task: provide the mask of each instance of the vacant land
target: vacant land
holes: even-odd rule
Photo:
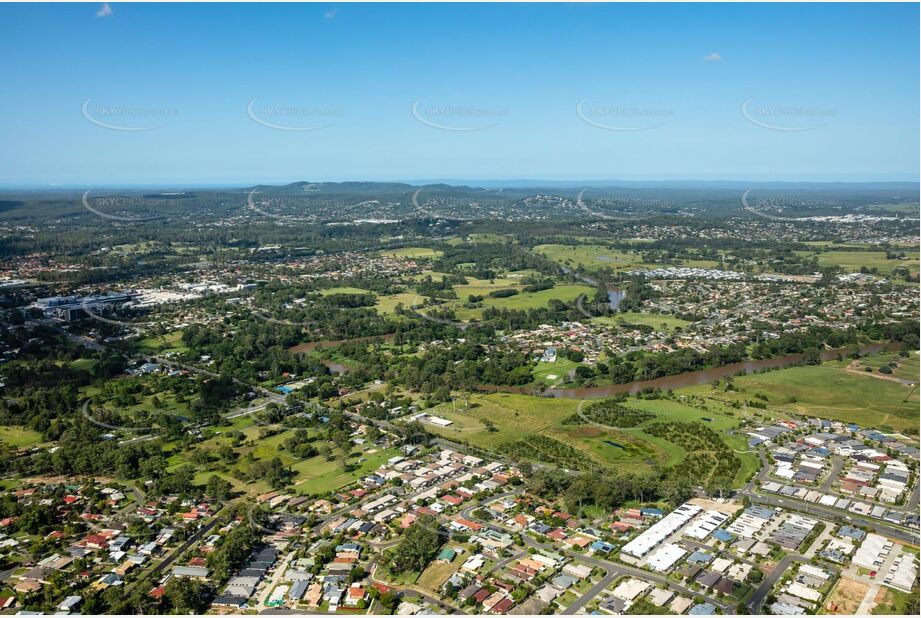
[[[359,295],[374,294],[371,291],[355,287],[343,286],[341,287],[334,287],[321,290],[321,295],[325,296],[329,296],[338,294]]]
[[[532,373],[536,383],[543,383],[549,386],[565,380],[570,372],[581,364],[564,358],[558,357],[555,362],[538,362]]]
[[[422,573],[416,581],[417,585],[430,591],[437,592],[448,578],[452,575],[469,556],[466,551],[459,552],[454,560],[450,562],[433,561]],[[445,547],[455,547],[449,545]]]
[[[514,296],[503,298],[486,298],[482,303],[483,307],[502,308],[517,310],[523,310],[544,307],[553,299],[569,302],[575,301],[580,295],[594,292],[591,287],[580,285],[558,285],[551,289],[531,293],[527,292],[522,292]]]
[[[733,378],[733,390],[727,391],[704,385],[679,390],[685,394],[706,395],[713,399],[740,406],[750,399],[767,403],[769,414],[795,413],[856,423],[863,426],[917,433],[919,396],[917,389],[897,382],[881,380],[846,370],[849,360],[825,363],[817,366],[801,366]]]
[[[825,612],[830,614],[845,615],[851,615],[855,614],[861,603],[869,587],[867,584],[856,581],[847,577],[843,577],[838,583],[826,601],[825,606]]]
[[[409,308],[412,304],[421,302],[420,296],[414,292],[405,292],[396,294],[377,297],[376,308],[379,313],[386,315],[392,315],[396,313],[397,305],[402,304],[405,308]]]
[[[97,359],[82,358],[74,360],[70,363],[70,367],[74,369],[88,371],[97,365],[99,361]]]
[[[175,353],[180,354],[188,351],[188,347],[182,343],[182,331],[177,330],[163,335],[143,339],[138,342],[139,347],[142,352],[153,354]]]
[[[683,328],[691,323],[671,315],[633,312],[620,312],[612,316],[604,316],[592,319],[597,323],[615,325],[620,326],[629,324],[650,326],[657,329],[663,329],[666,331],[672,331],[678,328]]]
[[[919,356],[917,352],[912,352],[909,357],[905,358],[896,353],[884,353],[864,357],[852,363],[851,368],[867,376],[880,377],[917,384],[919,380]],[[891,373],[887,374],[879,371],[884,366],[891,368]],[[870,368],[873,372],[867,372],[866,368]],[[894,362],[895,367],[891,367]]]
[[[514,238],[506,235],[491,233],[475,233],[462,237],[450,238],[447,243],[454,246],[466,243],[473,244],[505,244]]]
[[[549,244],[535,247],[536,252],[549,259],[571,268],[581,267],[587,270],[597,270],[603,268],[607,268],[615,270],[624,270],[642,267],[646,266],[638,253],[627,253],[611,249],[601,245],[580,245],[576,246]]]
[[[41,436],[38,432],[21,427],[13,426],[4,426],[0,428],[0,441],[10,446],[17,448],[29,448],[41,443]]]
[[[886,251],[866,251],[828,250],[817,252],[816,256],[821,267],[836,266],[850,272],[859,271],[861,267],[876,268],[885,275],[894,267],[907,267],[912,272],[917,272],[919,267],[917,251],[905,250],[905,259],[886,259]],[[798,251],[798,255],[806,256],[813,255],[812,252]]]
[[[461,400],[438,406],[432,413],[454,422],[450,427],[427,426],[428,430],[455,441],[464,442],[493,451],[508,450],[515,442],[514,455],[529,459],[547,461],[541,454],[544,442],[527,440],[532,436],[541,436],[575,449],[578,453],[571,457],[562,451],[558,457],[575,461],[576,456],[586,457],[595,464],[640,472],[676,465],[684,459],[686,452],[679,446],[644,431],[646,426],[663,421],[698,422],[719,432],[728,445],[735,450],[745,450],[745,439],[725,432],[738,426],[738,420],[714,409],[703,409],[677,401],[628,399],[623,405],[652,415],[635,427],[621,429],[586,423],[578,414],[580,402],[573,400],[552,399],[504,393],[471,396],[469,410]],[[757,457],[749,453],[739,453],[743,466],[736,480],[739,484],[757,466]],[[580,405],[591,405],[589,401]]]
[[[245,441],[234,449],[238,456],[237,461],[232,463],[221,462],[195,463],[198,472],[193,482],[203,485],[209,477],[215,474],[230,481],[236,490],[251,495],[263,493],[272,489],[264,480],[242,481],[233,474],[233,470],[245,470],[251,463],[279,458],[283,465],[290,468],[294,474],[292,481],[295,493],[319,495],[334,491],[377,469],[388,459],[398,454],[397,449],[380,449],[368,444],[354,446],[347,460],[349,468],[344,470],[338,458],[328,459],[321,455],[300,459],[293,456],[282,446],[295,432],[288,430],[266,437],[261,437],[262,426],[255,424],[251,417],[242,416],[232,420],[230,424],[215,432],[195,449],[213,454],[222,445],[232,444],[231,431],[241,431]],[[191,453],[181,449],[178,443],[167,444],[169,470],[174,470],[187,463],[191,463]]]
[[[605,430],[594,426],[565,424],[564,420],[574,415],[578,406],[578,401],[534,397],[514,394],[499,393],[488,395],[476,395],[471,398],[471,408],[466,412],[461,402],[456,402],[457,413],[453,411],[451,404],[443,405],[433,411],[437,415],[452,420],[455,424],[444,429],[430,424],[426,428],[449,439],[468,443],[496,452],[511,444],[535,436],[543,436],[572,448],[597,465],[611,466],[625,462],[635,463],[637,468],[648,469],[655,464],[666,464],[670,458],[666,451],[651,441],[616,430]],[[517,447],[514,453],[536,461],[547,461],[534,450],[524,451]]]
[[[573,302],[582,294],[592,293],[593,289],[585,285],[573,284],[560,284],[550,289],[533,292],[524,291],[525,285],[523,281],[526,277],[534,275],[533,271],[514,271],[506,274],[502,277],[490,280],[467,277],[467,283],[453,286],[457,299],[443,303],[440,308],[453,310],[458,320],[467,321],[479,319],[486,308],[523,310],[546,307],[551,300],[556,299],[565,302]],[[380,299],[378,307],[383,311],[397,302],[397,298],[410,299],[403,303],[408,306],[414,302],[418,304],[422,301],[420,296],[410,292]],[[492,292],[511,289],[518,291],[514,296],[495,298],[488,296]],[[471,296],[483,298],[474,304],[469,302]],[[437,275],[432,276],[437,279]]]
[[[913,593],[908,593],[883,586],[880,590],[876,598],[877,604],[870,612],[875,615],[912,615],[912,612],[907,608],[912,599],[917,597],[917,590]]]
[[[444,253],[434,249],[423,247],[406,247],[399,249],[384,251],[380,254],[387,256],[411,258],[416,259],[427,259],[440,257]]]

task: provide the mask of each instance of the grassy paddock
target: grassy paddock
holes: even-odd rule
[[[39,444],[42,442],[41,434],[32,430],[17,426],[2,426],[0,429],[0,442],[2,442],[16,448],[30,448]]]
[[[423,259],[436,258],[443,255],[442,251],[424,247],[406,247],[389,251],[385,251],[380,254],[393,257],[400,257],[416,259]]]
[[[623,252],[611,249],[601,245],[564,245],[548,244],[535,247],[535,252],[551,260],[570,267],[582,267],[587,270],[596,270],[604,268],[609,268],[613,270],[626,270],[645,266],[639,254]]]
[[[180,353],[185,353],[190,349],[182,343],[182,331],[173,331],[167,334],[143,339],[138,342],[138,346],[141,351],[147,353],[160,354],[169,352]]]
[[[612,316],[604,316],[593,319],[593,322],[618,326],[627,324],[644,325],[650,326],[657,329],[661,329],[664,323],[666,331],[672,331],[679,327],[683,328],[691,323],[671,315],[633,312],[620,312]]]
[[[743,403],[747,400],[755,400],[758,395],[766,397],[767,413],[776,416],[789,412],[856,423],[862,426],[880,428],[890,427],[897,431],[917,431],[919,399],[917,389],[894,382],[846,371],[849,360],[829,362],[818,366],[801,366],[734,378],[734,391],[715,390],[712,386],[704,385],[680,389],[679,393],[701,395],[726,403]]]

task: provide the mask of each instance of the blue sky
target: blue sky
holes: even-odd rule
[[[112,3],[107,12],[100,5],[0,5],[0,184],[232,183],[351,180],[493,179],[916,180],[919,167],[919,115],[918,6],[909,4],[711,5],[359,5],[145,5]]]

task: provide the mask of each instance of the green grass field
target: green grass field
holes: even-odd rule
[[[97,365],[99,361],[96,359],[91,359],[82,358],[74,360],[70,364],[71,368],[79,370],[84,370],[88,371]]]
[[[609,268],[615,270],[625,270],[646,267],[639,254],[616,251],[603,246],[590,244],[574,246],[566,245],[548,244],[535,246],[534,251],[548,259],[572,268],[580,266],[587,270],[595,270],[603,268]]]
[[[592,321],[601,324],[618,325],[628,324],[645,325],[653,327],[657,329],[661,329],[664,323],[666,331],[673,331],[677,328],[683,328],[691,323],[670,315],[633,312],[620,312],[612,316],[606,316],[595,318]]]
[[[337,460],[329,461],[321,455],[305,459],[296,459],[286,450],[278,448],[294,433],[288,430],[263,439],[259,437],[261,427],[248,416],[234,418],[229,425],[221,428],[196,447],[202,450],[214,452],[220,444],[229,444],[232,440],[225,434],[232,430],[240,430],[248,441],[254,441],[254,446],[242,446],[235,449],[241,458],[224,471],[219,461],[204,465],[195,464],[199,469],[193,482],[204,485],[210,476],[216,474],[231,482],[236,490],[251,495],[263,493],[271,489],[267,483],[260,480],[245,482],[235,478],[230,472],[230,468],[240,468],[245,466],[245,460],[250,456],[259,461],[278,457],[285,466],[290,466],[295,475],[292,481],[293,491],[303,494],[323,494],[334,491],[377,469],[390,458],[398,454],[397,449],[381,449],[367,445],[354,446],[348,461],[354,468],[345,472]],[[168,460],[168,469],[172,471],[189,462],[188,454],[180,450],[177,444],[171,444],[166,447],[170,453]]]
[[[541,435],[571,446],[596,463],[621,470],[648,472],[655,468],[672,466],[681,462],[687,454],[681,447],[644,431],[644,427],[654,423],[672,421],[696,421],[719,432],[730,447],[739,451],[747,450],[744,436],[726,433],[738,426],[741,415],[727,406],[709,405],[704,409],[698,405],[670,399],[646,400],[631,398],[623,405],[653,413],[655,417],[633,428],[617,429],[579,422],[563,423],[578,411],[579,400],[554,399],[504,393],[486,395],[474,395],[471,399],[471,408],[465,412],[460,401],[455,401],[456,413],[450,403],[438,406],[430,412],[454,422],[449,428],[426,424],[427,430],[454,441],[465,442],[492,451],[500,451],[503,445],[535,435]],[[734,483],[739,486],[759,466],[756,454],[739,452],[742,466]],[[495,431],[489,431],[483,421],[493,423]],[[542,461],[540,453],[534,453],[534,461]]]
[[[182,331],[173,331],[164,335],[143,339],[138,342],[139,349],[143,352],[151,354],[176,353],[180,354],[188,351],[188,347],[182,344]]]
[[[406,247],[394,250],[382,251],[381,254],[386,256],[412,258],[419,259],[426,258],[426,259],[439,257],[443,255],[443,252],[434,249],[422,247]]]
[[[912,215],[918,216],[919,212],[919,203],[901,203],[885,204],[877,204],[871,205],[867,208],[874,212],[892,213]]]
[[[455,246],[463,244],[505,244],[513,237],[500,234],[488,233],[475,233],[462,237],[451,238],[446,242],[450,245]]]
[[[581,267],[588,271],[606,269],[617,271],[660,267],[662,264],[652,264],[644,262],[640,253],[618,251],[598,244],[565,245],[555,244],[537,245],[533,250],[548,259],[571,268]],[[719,261],[704,259],[689,259],[682,262],[683,266],[702,268],[713,268],[718,267]]]
[[[572,302],[581,295],[592,293],[594,289],[583,285],[558,285],[551,289],[531,293],[522,292],[515,296],[504,298],[487,298],[481,303],[485,307],[523,310],[546,307],[550,300],[556,299],[566,302]],[[457,311],[459,316],[466,310],[461,309]],[[475,314],[478,310],[472,310]]]
[[[416,585],[436,593],[448,578],[458,569],[469,556],[469,552],[458,553],[453,562],[443,562],[433,561],[421,574],[416,581]],[[456,547],[452,543],[451,548]]]
[[[414,292],[406,292],[397,294],[382,296],[378,297],[375,307],[380,314],[387,315],[391,315],[395,314],[397,305],[402,304],[405,308],[409,308],[414,302],[419,302],[419,295]]]
[[[867,427],[917,432],[919,399],[917,389],[894,382],[846,371],[849,360],[825,363],[818,366],[801,366],[734,378],[735,391],[716,390],[709,384],[681,389],[675,393],[703,396],[726,403],[753,400],[759,394],[767,397],[768,413],[777,416],[790,412],[855,423]]]
[[[328,288],[320,291],[320,295],[327,296],[338,294],[349,294],[353,295],[374,294],[371,291],[354,287],[344,286],[342,287],[338,287]]]
[[[41,434],[35,431],[16,426],[2,426],[0,429],[0,441],[15,448],[30,448],[39,444],[42,442]]]
[[[876,374],[880,375],[878,370],[882,365],[887,365],[891,362],[895,362],[897,366],[892,372],[891,376],[900,379],[918,383],[919,379],[919,356],[917,352],[912,352],[908,358],[903,358],[897,353],[887,353],[872,355],[859,359],[858,365],[859,370],[864,370],[865,366],[873,369]]]
[[[571,303],[582,294],[594,293],[594,289],[588,286],[576,284],[560,284],[551,289],[531,293],[522,291],[525,286],[523,281],[526,277],[535,275],[534,271],[515,271],[498,278],[490,280],[467,277],[467,284],[452,286],[458,298],[441,304],[441,308],[452,309],[458,320],[465,321],[476,320],[482,317],[483,308],[503,308],[517,310],[523,310],[544,307],[553,299]],[[412,291],[378,298],[378,310],[385,314],[394,313],[396,304],[401,302],[407,307],[414,303],[421,303],[421,297]],[[491,298],[488,293],[503,289],[519,289],[518,295],[502,298]],[[471,296],[483,296],[483,300],[474,307],[465,307]],[[433,278],[438,279],[442,275],[431,272]]]
[[[558,357],[556,361],[552,363],[546,362],[539,362],[536,366],[532,373],[535,382],[550,385],[558,381],[564,380],[570,371],[577,367],[581,364],[561,357]],[[556,376],[554,379],[548,376]]]
[[[897,267],[907,267],[912,272],[917,272],[919,268],[919,261],[917,251],[905,250],[906,260],[894,260],[886,259],[886,251],[863,251],[829,250],[819,251],[817,256],[820,266],[837,266],[849,272],[859,271],[861,267],[878,268],[880,272],[884,274]],[[806,256],[813,255],[813,252],[797,251],[798,255]]]

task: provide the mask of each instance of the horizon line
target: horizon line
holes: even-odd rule
[[[95,188],[138,188],[179,187],[203,189],[216,188],[246,188],[258,186],[273,186],[280,187],[301,183],[336,184],[358,183],[403,184],[411,186],[447,185],[460,187],[465,186],[513,184],[520,188],[531,186],[537,187],[550,184],[558,188],[579,188],[588,185],[647,184],[651,185],[712,184],[749,185],[753,186],[771,184],[801,185],[805,184],[853,186],[887,184],[912,184],[921,189],[921,178],[904,178],[860,180],[835,180],[803,179],[796,180],[768,179],[709,179],[687,178],[651,179],[601,179],[505,178],[499,179],[477,178],[387,179],[370,179],[354,178],[333,180],[313,179],[238,182],[204,181],[167,181],[94,183],[90,182],[44,183],[38,182],[0,183],[0,190],[61,190]]]

